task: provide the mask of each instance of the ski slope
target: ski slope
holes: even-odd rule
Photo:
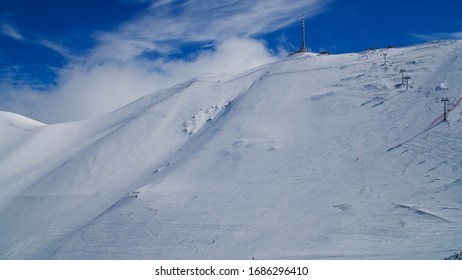
[[[102,117],[78,122],[47,125],[7,112],[0,113],[0,259],[252,259],[429,259],[442,259],[462,250],[462,108],[456,103],[462,95],[462,41],[444,41],[410,47],[326,56],[299,54],[242,73],[208,74],[164,90],[157,91]],[[442,122],[443,104],[438,100],[447,96],[454,105],[448,115],[448,122]],[[410,77],[408,90],[402,85],[399,70],[404,68]]]

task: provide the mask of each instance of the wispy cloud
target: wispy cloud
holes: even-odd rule
[[[411,34],[413,37],[419,40],[423,41],[442,40],[458,40],[462,39],[462,31],[460,32],[440,33],[420,34]]]
[[[36,44],[42,46],[51,50],[59,54],[63,57],[69,59],[73,58],[75,57],[70,49],[56,42],[50,41],[49,39],[41,38],[34,40],[35,45]]]
[[[71,58],[72,54],[70,50],[62,45],[56,42],[54,42],[39,35],[33,34],[26,34],[17,27],[7,22],[0,22],[0,33],[6,36],[23,43],[29,44],[36,45],[47,48],[57,53],[66,58]]]
[[[149,51],[154,51],[162,53],[166,53],[177,50],[181,44],[195,42],[221,42],[231,37],[253,37],[258,35],[272,32],[299,20],[300,13],[304,12],[307,18],[322,11],[331,0],[310,0],[303,1],[285,0],[278,0],[268,1],[264,0],[248,1],[229,0],[215,1],[189,0],[185,1],[171,0],[164,0],[155,2],[135,19],[122,25],[117,31],[99,33],[95,36],[100,43],[93,53],[95,58],[125,60]]]
[[[108,112],[151,92],[200,75],[204,73],[242,71],[280,58],[268,50],[265,42],[258,40],[258,36],[280,29],[300,19],[302,11],[307,18],[323,11],[330,0],[275,0],[271,1],[261,0],[250,1],[240,0],[206,1],[198,0],[155,0],[143,11],[129,21],[122,24],[111,31],[96,31],[93,35],[98,45],[82,56],[76,57],[64,46],[37,36],[33,40],[22,36],[23,40],[44,46],[68,58],[68,63],[59,71],[55,86],[50,86],[46,92],[34,90],[29,84],[14,85],[6,84],[0,85],[1,90],[11,94],[3,94],[9,98],[0,109],[14,111],[47,123],[51,123],[88,118]],[[200,44],[212,46],[187,59],[169,59],[168,53],[178,53],[185,44]],[[162,54],[155,59],[146,59],[149,52]],[[123,1],[139,2],[144,0],[119,0]],[[287,54],[282,50],[281,55]]]
[[[39,120],[48,123],[77,120],[94,117],[113,110],[154,91],[161,88],[165,88],[192,78],[204,73],[236,72],[258,66],[276,60],[274,56],[268,52],[264,43],[255,39],[230,38],[213,49],[203,52],[191,61],[177,60],[132,61],[124,62],[110,61],[103,63],[92,64],[82,63],[69,64],[65,69],[61,70],[56,86],[48,89],[46,93],[34,89],[28,84],[10,87],[0,85],[0,91],[11,93],[6,95],[10,99],[3,102],[3,110],[13,111]]]
[[[1,23],[0,24],[0,31],[2,34],[19,41],[24,41],[24,39],[23,35],[21,35],[17,28],[16,28],[9,24],[5,22]]]

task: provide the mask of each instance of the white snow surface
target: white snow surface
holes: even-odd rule
[[[205,75],[168,89],[155,92],[102,117],[79,122],[45,125],[12,113],[0,112],[0,259],[252,259],[429,259],[442,259],[462,249],[462,105],[453,107],[446,122],[440,122],[444,107],[440,97],[448,97],[454,105],[462,95],[462,41],[443,41],[410,47],[326,56],[299,54],[241,73]],[[404,68],[410,77],[409,91],[402,85],[399,70]],[[387,64],[383,65],[383,53],[388,53]]]

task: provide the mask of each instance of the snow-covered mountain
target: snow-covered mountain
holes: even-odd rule
[[[78,122],[46,125],[12,113],[0,112],[0,259],[222,259],[337,259],[441,259],[462,250],[462,106],[457,106],[462,94],[462,41],[430,43],[413,47],[337,55],[296,54],[280,61],[241,73],[206,75],[149,95],[102,117]],[[443,105],[441,97],[449,97],[448,122],[442,122]],[[408,91],[402,84],[401,68],[410,76]]]

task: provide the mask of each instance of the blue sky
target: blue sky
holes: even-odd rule
[[[93,117],[114,109],[143,95],[207,72],[239,71],[278,59],[300,47],[300,15],[305,13],[307,29],[307,44],[315,51],[327,50],[332,53],[358,52],[370,47],[405,46],[434,40],[462,39],[462,0],[429,1],[392,0],[382,1],[360,0],[267,0],[244,1],[236,0],[211,1],[199,0],[32,0],[0,0],[0,109],[17,112],[49,123]]]

